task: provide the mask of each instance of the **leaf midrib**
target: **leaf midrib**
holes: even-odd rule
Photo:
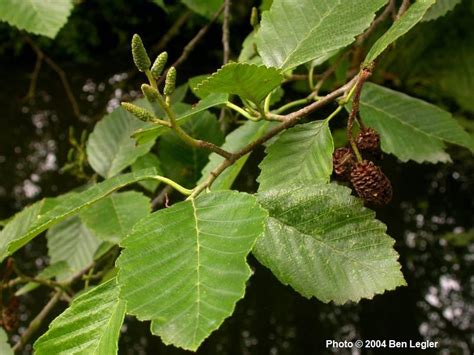
[[[341,4],[340,0],[336,0],[334,4],[334,7],[330,8],[321,18],[320,20],[308,33],[296,46],[293,51],[290,52],[284,62],[278,67],[283,68],[284,68],[286,64],[287,64],[294,53],[298,51],[308,38],[310,38],[313,33],[320,27],[324,20],[332,14],[331,10],[333,10],[333,9]]]

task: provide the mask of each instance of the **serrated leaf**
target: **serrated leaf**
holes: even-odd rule
[[[360,102],[360,114],[364,122],[378,131],[381,137],[382,151],[393,154],[403,161],[413,160],[419,163],[426,161],[433,163],[450,161],[449,155],[444,150],[444,142],[460,145],[474,151],[474,143],[472,139],[448,112],[428,103],[401,93],[368,82],[364,87]]]
[[[180,0],[188,7],[195,12],[205,17],[210,18],[218,11],[224,2],[224,0]]]
[[[46,235],[48,248],[48,254],[50,258],[50,262],[53,264],[63,261],[69,265],[70,270],[66,273],[62,273],[56,278],[60,281],[66,280],[92,263],[94,255],[98,248],[101,242],[82,222],[78,216],[74,216],[61,222],[49,229]]]
[[[422,20],[423,21],[429,21],[434,20],[445,15],[449,12],[453,10],[458,4],[462,2],[462,0],[436,0],[436,2],[425,14]]]
[[[103,240],[109,241],[113,243],[117,243],[125,237],[131,230],[134,225],[141,219],[148,215],[151,211],[150,199],[142,194],[134,191],[126,191],[128,192],[116,193],[105,198],[86,209],[80,212],[80,216],[85,225],[94,232],[97,237]]]
[[[9,343],[8,342],[8,336],[2,327],[0,327],[0,354],[5,355],[13,355],[14,353]]]
[[[355,37],[366,29],[375,17],[375,12],[385,4],[388,0],[317,0],[274,0],[271,9],[263,13],[261,24],[257,37],[257,47],[265,65],[285,69],[290,69],[310,61],[326,56],[330,53],[346,46],[353,42]]]
[[[437,0],[418,0],[413,4],[412,4],[404,14],[397,20],[393,24],[389,30],[381,37],[374,44],[367,55],[365,61],[366,64],[372,62],[392,43],[405,34],[419,22],[420,22],[426,12]]]
[[[143,320],[152,320],[151,331],[162,338],[163,342],[194,351],[232,312],[236,303],[244,294],[246,281],[252,273],[246,262],[246,258],[256,239],[263,231],[266,212],[260,208],[255,197],[247,194],[228,191],[205,193],[196,199],[178,203],[169,208],[160,210],[140,222],[129,236],[122,241],[123,251],[117,261],[119,272],[118,280],[121,287],[121,298],[127,301],[128,312]]]
[[[5,21],[11,25],[28,32],[54,38],[67,21],[73,7],[72,0],[2,0],[0,3],[0,21]]]
[[[145,127],[147,124],[139,120],[120,106],[97,123],[87,142],[87,152],[88,160],[92,168],[104,178],[108,178],[116,175],[134,162],[139,157],[147,154],[153,145],[153,142],[147,142],[146,144],[136,145],[135,140],[131,138],[132,133],[141,128]],[[141,99],[140,104],[146,105],[145,101]]]
[[[89,206],[117,190],[132,183],[142,180],[152,178],[157,175],[155,169],[147,169],[138,172],[126,174],[109,179],[94,185],[84,191],[77,193],[72,193],[52,199],[46,199],[32,205],[16,215],[14,217],[0,233],[0,261],[25,245],[36,236],[47,229],[51,226],[77,213],[85,207]]]
[[[177,124],[180,126],[187,122],[197,114],[206,110],[213,107],[225,104],[228,100],[228,95],[219,93],[217,94],[212,94],[201,100],[190,108],[181,113],[177,113]],[[137,145],[146,144],[150,142],[154,142],[159,136],[165,133],[170,131],[170,129],[166,127],[155,125],[149,125],[145,128],[139,129],[133,132],[132,137],[137,140]]]
[[[210,152],[201,148],[193,147],[182,141],[174,132],[170,132],[162,136],[160,143],[159,155],[163,165],[166,176],[186,187],[192,188],[199,179],[202,169],[208,161]],[[224,139],[218,120],[214,115],[207,111],[203,111],[197,115],[191,120],[185,123],[182,127],[189,135],[196,139],[207,141],[219,146],[223,143]]]
[[[332,155],[334,148],[331,132],[328,125],[328,121],[316,121],[299,125],[286,131],[271,145],[266,150],[267,155],[259,165],[261,172],[257,180],[260,184],[259,191],[263,191],[280,186],[291,184],[304,183],[311,184],[319,182],[328,182],[332,172]]]
[[[51,322],[48,331],[35,342],[34,347],[36,355],[65,354],[112,355],[118,353],[118,340],[125,313],[125,302],[119,299],[119,293],[116,280],[112,279],[82,294],[73,300],[69,308]]]
[[[150,168],[154,168],[157,172],[158,175],[164,175],[162,170],[160,161],[156,155],[152,153],[148,153],[141,157],[137,158],[137,160],[132,164],[131,168],[132,172],[141,171],[139,170]],[[138,183],[150,192],[154,193],[160,184],[160,181],[150,180],[145,180]]]
[[[225,65],[205,80],[198,84],[195,90],[198,94],[204,97],[212,93],[234,94],[258,104],[274,89],[282,83],[284,79],[283,75],[275,68],[269,68],[262,65],[260,66],[244,63],[230,63]]]
[[[222,146],[222,148],[230,152],[236,152],[249,143],[261,137],[267,132],[269,128],[273,127],[276,123],[265,121],[255,122],[249,121],[226,136],[225,142]],[[231,188],[235,180],[249,157],[249,153],[238,160],[236,162],[221,173],[213,183],[211,189],[215,191],[220,190],[226,190]],[[218,154],[212,153],[209,158],[207,165],[203,168],[201,178],[198,183],[202,183],[216,167],[223,162],[224,158]]]
[[[315,297],[324,302],[334,301],[337,305],[349,301],[358,301],[362,298],[372,298],[375,294],[379,294],[405,284],[398,260],[398,255],[393,248],[394,240],[385,234],[386,226],[375,219],[375,213],[363,207],[361,200],[351,196],[351,189],[334,184],[315,184],[302,186],[290,186],[280,189],[270,190],[259,194],[259,201],[269,212],[265,234],[257,240],[253,253],[262,264],[269,268],[282,283],[290,286],[307,298]]]

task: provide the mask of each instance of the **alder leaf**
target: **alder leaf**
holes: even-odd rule
[[[249,143],[263,136],[270,128],[275,126],[277,123],[266,121],[255,122],[251,121],[248,121],[226,136],[225,142],[222,146],[223,149],[234,153],[245,146]],[[249,157],[249,153],[238,160],[231,166],[225,170],[216,178],[211,187],[211,191],[224,190],[230,189]],[[202,171],[201,178],[198,183],[204,182],[213,170],[223,162],[224,158],[216,153],[212,153],[209,158],[209,161]]]
[[[5,21],[11,25],[28,32],[53,38],[56,36],[59,31],[65,24],[73,8],[73,4],[72,0],[2,0],[0,3],[0,21]]]
[[[360,102],[360,114],[364,122],[378,131],[381,137],[381,147],[384,152],[393,154],[403,161],[413,160],[419,163],[427,161],[433,163],[450,161],[449,155],[444,150],[445,146],[444,142],[460,145],[474,151],[474,141],[469,135],[449,113],[431,104],[404,94],[368,82],[364,87]]]
[[[355,37],[364,31],[370,24],[374,18],[377,11],[385,4],[387,0],[290,0],[274,0],[270,10],[263,12],[261,24],[257,36],[257,44],[259,52],[265,65],[285,69],[290,69],[310,61],[316,60],[352,43]]]
[[[377,40],[368,53],[364,62],[365,64],[372,62],[392,43],[405,34],[419,22],[420,22],[426,12],[437,0],[418,0],[412,4],[404,14],[397,20],[393,24],[390,29],[386,32]]]
[[[462,2],[462,0],[436,0],[436,2],[425,14],[422,20],[423,22],[428,21],[434,20],[445,15],[449,12],[453,10],[458,4]]]
[[[263,191],[280,186],[289,184],[306,183],[310,184],[320,182],[328,182],[332,171],[332,155],[334,148],[331,132],[328,125],[328,121],[324,120],[301,124],[288,130],[281,134],[277,140],[266,149],[267,154],[259,166],[262,171],[257,179],[260,184],[259,191]]]
[[[197,114],[207,110],[213,107],[225,104],[228,100],[228,95],[226,94],[216,93],[218,94],[212,94],[202,99],[196,104],[180,113],[177,112],[177,123],[180,127],[187,122]],[[157,125],[152,125],[150,124],[143,128],[137,130],[133,132],[132,137],[137,140],[138,145],[154,142],[158,137],[171,130],[169,128]]]
[[[244,296],[246,282],[252,273],[245,259],[263,230],[267,213],[259,205],[254,196],[233,191],[222,191],[203,194],[196,199],[177,203],[170,207],[154,213],[137,224],[131,234],[122,241],[123,250],[116,263],[119,268],[118,281],[121,288],[121,298],[127,301],[128,313],[135,315],[141,320],[152,320],[151,332],[160,336],[165,344],[169,344],[195,351],[208,335],[218,328],[225,319],[231,315],[237,301]]]
[[[234,94],[258,104],[274,89],[280,85],[284,79],[283,75],[276,68],[269,68],[262,65],[258,66],[253,64],[241,63],[230,63],[225,65],[209,77],[198,84],[195,90],[200,96],[204,97],[212,93],[217,93]]]
[[[313,185],[291,186],[280,189],[269,190],[259,194],[259,201],[269,212],[265,234],[258,239],[253,251],[258,260],[272,271],[275,276],[285,285],[289,285],[308,299],[313,296],[324,302],[334,301],[337,305],[349,301],[358,301],[362,298],[372,298],[375,294],[379,294],[405,284],[398,260],[398,255],[393,248],[394,240],[385,234],[386,226],[375,219],[375,213],[363,207],[362,201],[352,196],[350,189],[334,184],[311,184]]]
[[[35,355],[66,354],[109,355],[118,353],[118,340],[125,313],[125,302],[119,299],[119,291],[114,278],[78,296],[65,311],[52,321],[47,332],[34,343]]]
[[[66,262],[69,267],[69,271],[60,273],[56,276],[59,281],[66,280],[92,263],[95,254],[101,242],[82,222],[78,216],[74,216],[61,222],[49,229],[46,235],[48,248],[48,254],[50,258],[50,263],[55,264],[61,262]]]
[[[97,237],[103,240],[109,241],[113,243],[117,243],[125,237],[131,230],[134,225],[141,219],[151,213],[151,208],[150,199],[142,194],[134,191],[128,191],[126,192],[116,193],[109,196],[81,211],[80,216],[85,225],[94,232]]]
[[[146,179],[150,179],[156,176],[156,169],[146,169],[141,171],[117,176],[94,185],[79,193],[70,193],[56,198],[43,200],[28,207],[21,212],[14,216],[0,233],[0,261],[7,257],[26,244],[36,236],[47,229],[51,226],[77,213],[85,207],[89,206],[117,190],[132,183]]]
[[[138,129],[146,126],[147,124],[139,120],[120,106],[111,113],[107,115],[97,123],[89,137],[86,148],[89,163],[96,172],[105,178],[114,176],[133,163],[139,157],[147,154],[153,145],[153,141],[140,145],[136,145],[135,140],[131,138],[132,133]],[[134,103],[141,106],[147,106],[146,100],[139,100]]]

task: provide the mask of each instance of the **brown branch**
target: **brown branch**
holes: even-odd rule
[[[354,120],[357,119],[358,111],[359,113],[360,98],[363,86],[366,81],[370,76],[372,72],[372,68],[362,68],[359,77],[355,85],[354,97],[353,98],[351,111],[348,119],[347,128],[348,141],[352,143],[353,139],[352,135],[353,125]],[[359,120],[361,127],[363,127],[363,123]]]
[[[222,33],[223,55],[223,63],[226,64],[228,63],[230,56],[230,46],[229,42],[230,34],[229,24],[230,20],[230,14],[231,0],[225,0],[224,5],[224,16],[222,28]]]
[[[202,39],[208,31],[213,23],[215,22],[224,10],[225,5],[222,5],[220,9],[216,12],[208,23],[198,31],[198,32],[188,43],[184,48],[180,56],[171,66],[177,68],[188,58],[189,54],[193,51],[196,46]],[[157,84],[162,84],[166,77],[166,73],[160,77]]]
[[[29,36],[24,36],[25,40],[31,47],[34,50],[38,57],[42,58],[59,77],[63,85],[64,89],[72,107],[73,112],[78,119],[82,120],[82,116],[80,112],[79,106],[75,97],[72,90],[67,77],[65,73],[60,66],[56,63],[39,48],[36,44]]]
[[[169,186],[171,185],[166,185],[151,202],[152,208],[154,210],[155,210],[159,207],[164,205],[166,201],[168,195],[173,191],[173,187]]]
[[[32,74],[30,83],[29,88],[27,93],[23,99],[24,100],[26,101],[31,99],[34,98],[36,92],[37,82],[39,74],[43,61],[43,55],[37,55],[37,57],[34,69]]]
[[[409,7],[411,3],[410,0],[403,0],[403,1],[400,7],[396,16],[396,19],[399,19],[406,11]]]
[[[62,291],[57,291],[54,295],[48,302],[44,307],[38,314],[30,323],[28,327],[25,331],[21,336],[20,340],[17,342],[13,348],[13,352],[19,352],[41,325],[50,312],[53,310],[56,305],[60,300],[62,295]]]
[[[346,93],[357,82],[359,77],[356,76],[343,86],[339,88],[315,102],[299,110],[283,116],[275,115],[279,118],[283,120],[283,123],[273,128],[260,138],[250,143],[237,152],[232,154],[232,156],[226,159],[211,172],[205,181],[196,187],[190,197],[194,197],[200,194],[204,190],[212,185],[216,178],[226,169],[233,164],[239,159],[252,151],[257,147],[266,142],[281,132],[291,127],[304,117],[316,110],[328,104]]]
[[[177,35],[178,35],[181,28],[186,22],[193,13],[190,9],[181,15],[173,24],[157,44],[152,47],[152,52],[156,53],[161,51],[165,49],[170,41]]]

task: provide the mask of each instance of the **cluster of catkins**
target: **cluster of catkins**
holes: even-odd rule
[[[358,162],[351,148],[345,147],[336,149],[333,155],[333,166],[334,174],[341,179],[350,181],[358,196],[362,198],[367,204],[381,205],[385,205],[392,199],[392,187],[390,181],[378,166],[371,160],[367,158],[380,156],[380,139],[378,134],[373,128],[364,128],[358,134],[355,142],[358,149],[364,158],[364,160]]]

